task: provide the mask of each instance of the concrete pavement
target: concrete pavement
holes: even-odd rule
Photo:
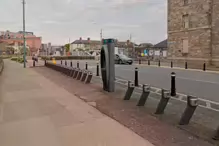
[[[3,73],[0,77],[0,146],[68,146],[72,145],[79,146],[116,146],[121,145],[132,146],[136,145],[141,146],[153,146],[149,142],[117,122],[102,114],[101,113],[61,87],[52,82],[29,68],[25,69],[22,68],[23,65],[7,60],[5,62],[5,69]]]

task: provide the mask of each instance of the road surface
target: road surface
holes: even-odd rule
[[[115,69],[116,77],[119,78],[127,80],[134,80],[134,71],[135,67],[139,67],[139,83],[144,84],[149,84],[152,86],[160,88],[170,89],[170,82],[171,72],[175,72],[176,74],[176,86],[177,92],[189,95],[193,95],[198,97],[201,98],[215,102],[219,103],[219,95],[218,97],[219,89],[219,73],[213,73],[200,71],[188,70],[179,69],[163,68],[149,66],[129,65],[115,65]],[[89,69],[96,73],[96,67],[97,61],[90,61],[80,60],[80,68],[85,68],[85,62],[88,62],[88,65]],[[76,66],[77,62],[78,61],[73,60],[73,66]],[[70,65],[70,61],[67,62],[68,66]],[[60,61],[57,61],[57,64],[60,64]],[[63,63],[64,65],[64,60]]]

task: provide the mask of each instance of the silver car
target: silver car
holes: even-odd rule
[[[128,57],[129,56],[127,56],[123,54],[115,54],[115,63],[118,64],[127,64],[132,65],[133,61],[133,59]]]

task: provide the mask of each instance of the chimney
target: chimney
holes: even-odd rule
[[[88,39],[88,43],[90,43],[90,38],[88,36],[87,41]]]
[[[82,37],[81,36],[79,40],[82,41]]]

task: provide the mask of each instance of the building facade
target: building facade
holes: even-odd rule
[[[97,40],[92,40],[89,38],[88,38],[85,40],[84,40],[81,38],[78,39],[80,40],[76,40],[70,44],[70,52],[72,52],[78,50],[100,50],[101,46],[101,42]]]
[[[215,65],[219,66],[219,5],[219,0],[168,0],[168,58],[172,60],[185,61],[190,61],[194,63],[201,63],[206,62]]]
[[[38,51],[41,47],[41,37],[38,37],[33,34],[33,32],[25,32],[26,42],[27,47],[30,49],[30,53],[34,53],[38,52]],[[22,42],[23,40],[23,33],[22,31],[16,32],[4,31],[0,31],[0,41],[8,42],[9,43],[14,42],[14,43],[18,42]]]

